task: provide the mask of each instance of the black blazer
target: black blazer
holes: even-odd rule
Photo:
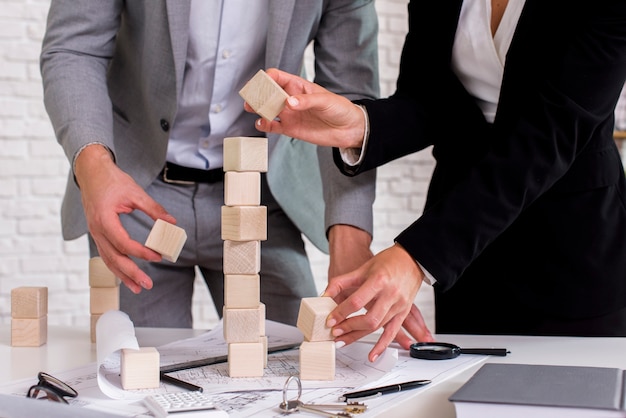
[[[432,145],[436,162],[423,215],[395,239],[436,278],[437,332],[500,333],[533,333],[522,326],[533,317],[586,318],[609,313],[626,306],[626,183],[619,153],[613,141],[614,109],[626,77],[626,0],[527,0],[507,56],[500,98],[494,124],[487,123],[477,105],[450,69],[451,53],[462,0],[414,0],[409,3],[409,32],[404,46],[396,92],[388,99],[360,101],[369,113],[371,131],[363,163],[354,169],[343,164],[335,149],[335,160],[345,174],[354,175]],[[517,319],[523,328],[515,329]]]

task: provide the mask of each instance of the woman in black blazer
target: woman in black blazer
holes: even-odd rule
[[[404,46],[396,92],[387,99],[357,101],[359,107],[308,82],[274,70],[269,72],[291,96],[279,120],[257,122],[258,130],[281,133],[334,148],[336,164],[346,175],[355,175],[432,145],[436,164],[423,214],[395,239],[395,244],[354,272],[331,279],[326,294],[344,302],[328,318],[338,339],[348,344],[382,326],[386,328],[369,357],[373,360],[395,337],[406,349],[411,341],[401,327],[418,340],[433,339],[412,301],[423,279],[434,281],[437,333],[605,336],[626,336],[626,181],[619,153],[613,141],[614,109],[626,77],[626,2],[622,0],[526,0],[523,5],[510,0],[507,9],[516,4],[521,12],[513,27],[491,119],[472,90],[471,52],[454,50],[457,32],[475,29],[462,20],[481,0],[414,0],[409,3],[409,32]],[[346,319],[349,314],[365,306],[368,314]]]

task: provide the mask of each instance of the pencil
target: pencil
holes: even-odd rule
[[[161,372],[160,375],[160,380],[167,383],[192,391],[203,392],[203,388],[194,384],[173,377]]]

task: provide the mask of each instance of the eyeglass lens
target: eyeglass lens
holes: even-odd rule
[[[39,380],[38,384],[31,386],[28,391],[26,396],[29,398],[48,400],[57,402],[68,403],[65,397],[75,397],[79,394],[73,388],[60,380],[44,372],[40,372],[38,375]]]
[[[76,397],[78,393],[74,389],[64,382],[44,372],[40,372],[38,375],[39,381],[39,386],[46,386],[50,387],[58,393],[63,396],[72,397]]]

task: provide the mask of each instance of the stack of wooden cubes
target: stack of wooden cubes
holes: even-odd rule
[[[39,347],[47,342],[48,287],[19,287],[11,290],[11,345],[17,347]]]
[[[331,333],[331,328],[326,326],[326,319],[330,313],[337,305],[331,297],[311,297],[302,299],[296,326],[304,334],[304,340],[300,347],[300,380],[334,380],[335,376],[336,350],[334,339]]]
[[[223,322],[225,339],[228,344],[228,372],[230,377],[259,377],[263,375],[267,359],[267,339],[265,335],[265,305],[260,302],[260,242],[267,239],[267,208],[261,205],[261,173],[267,171],[268,159],[268,143],[266,138],[252,137],[230,137],[224,139],[224,169],[225,173],[224,192],[225,204],[222,208],[222,228],[221,235],[224,242],[223,254],[224,292]]]
[[[101,315],[110,310],[119,310],[120,303],[119,298],[119,289],[120,281],[110,269],[106,265],[100,256],[96,256],[89,259],[89,275],[90,297],[90,313],[91,321],[90,334],[92,343],[96,343],[96,324]]]

